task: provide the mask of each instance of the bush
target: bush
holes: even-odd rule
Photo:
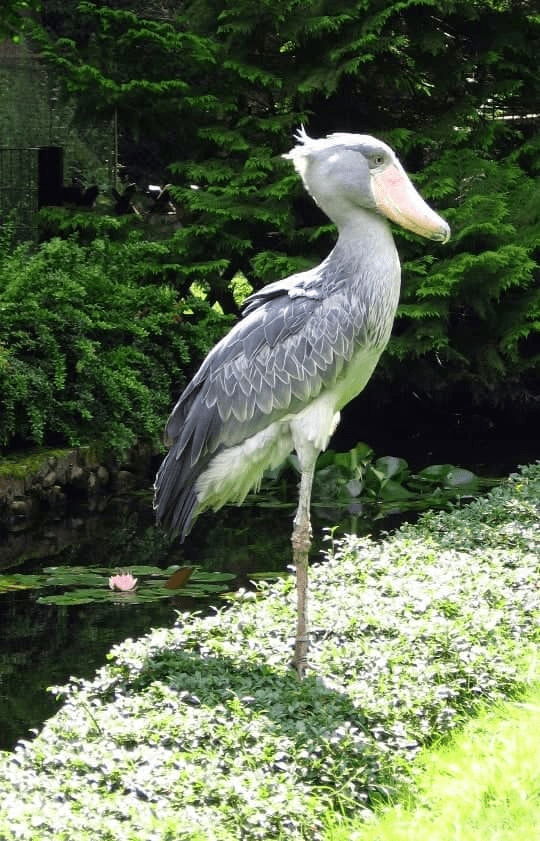
[[[65,443],[72,446],[89,439],[103,438],[112,448],[126,448],[136,439],[155,439],[186,378],[185,371],[193,368],[221,334],[229,321],[211,310],[205,302],[190,296],[181,298],[174,288],[162,282],[160,271],[165,245],[145,242],[135,235],[120,244],[100,237],[87,246],[54,238],[34,251],[26,244],[9,253],[5,247],[0,257],[0,446],[16,443]]]

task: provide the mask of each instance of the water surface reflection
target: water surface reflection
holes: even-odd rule
[[[71,512],[62,521],[38,523],[31,537],[15,535],[25,550],[16,564],[11,537],[4,534],[0,568],[7,572],[34,573],[51,566],[104,566],[114,572],[144,563],[164,568],[173,564],[202,566],[209,570],[235,573],[231,588],[248,585],[251,573],[266,570],[285,570],[290,560],[289,540],[291,512],[249,508],[228,509],[220,515],[203,516],[183,546],[164,530],[155,528],[153,514],[148,497],[117,501],[104,514],[85,516],[83,511]],[[38,728],[59,706],[47,687],[65,683],[71,675],[88,678],[105,660],[106,654],[113,644],[145,633],[153,627],[164,627],[173,625],[179,611],[203,611],[226,604],[217,594],[204,600],[184,598],[172,592],[170,598],[150,603],[96,603],[68,606],[38,604],[39,590],[29,589],[0,593],[0,749],[11,749],[18,738],[30,738],[30,728]]]

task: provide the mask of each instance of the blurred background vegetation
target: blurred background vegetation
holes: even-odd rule
[[[71,444],[100,436],[121,449],[140,437],[157,442],[170,407],[208,349],[233,322],[245,291],[319,262],[333,245],[333,228],[304,193],[289,164],[281,159],[301,122],[314,137],[336,130],[375,134],[393,145],[424,196],[452,225],[453,238],[447,246],[430,245],[399,229],[395,233],[403,264],[403,294],[393,337],[370,385],[347,412],[357,441],[385,423],[416,431],[422,421],[440,424],[482,416],[485,428],[518,419],[531,425],[538,416],[540,361],[540,189],[540,80],[537,69],[540,40],[540,15],[528,0],[301,0],[185,0],[116,0],[94,3],[75,0],[8,1],[0,14],[0,444],[4,451],[40,443]],[[62,190],[51,202],[40,189],[39,147],[61,149]]]

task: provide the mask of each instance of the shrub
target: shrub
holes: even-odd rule
[[[7,445],[17,442],[78,444],[81,440],[101,438],[114,448],[126,448],[137,438],[155,439],[183,384],[186,370],[195,365],[221,334],[227,322],[200,299],[179,296],[176,290],[162,281],[160,270],[165,246],[132,236],[124,244],[97,237],[89,246],[53,238],[33,252],[27,244],[0,255],[0,444]]]

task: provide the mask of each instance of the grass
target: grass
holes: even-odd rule
[[[295,590],[293,577],[262,585],[259,594],[239,592],[228,607],[209,616],[179,615],[177,625],[113,647],[108,662],[90,681],[74,679],[56,691],[65,703],[32,742],[21,742],[14,752],[0,757],[0,838],[4,841],[37,841],[49,836],[57,841],[245,841],[326,841],[330,814],[348,820],[369,816],[384,803],[397,803],[404,791],[415,792],[415,810],[425,796],[417,786],[418,768],[429,747],[449,737],[479,712],[520,695],[531,681],[530,657],[540,638],[540,464],[526,468],[485,497],[449,513],[429,513],[380,543],[352,536],[330,541],[326,559],[311,566],[312,670],[302,683],[287,666],[295,625]],[[443,836],[438,827],[425,830],[431,841],[469,841],[465,835]],[[463,810],[463,832],[470,830]]]
[[[324,841],[445,841],[521,841],[537,837],[540,824],[540,732],[538,725],[540,714],[540,685],[536,685],[521,701],[504,703],[484,712],[446,745],[431,751],[420,761],[421,770],[417,779],[413,796],[386,810],[368,824],[351,822],[339,827],[336,823],[328,832]]]

